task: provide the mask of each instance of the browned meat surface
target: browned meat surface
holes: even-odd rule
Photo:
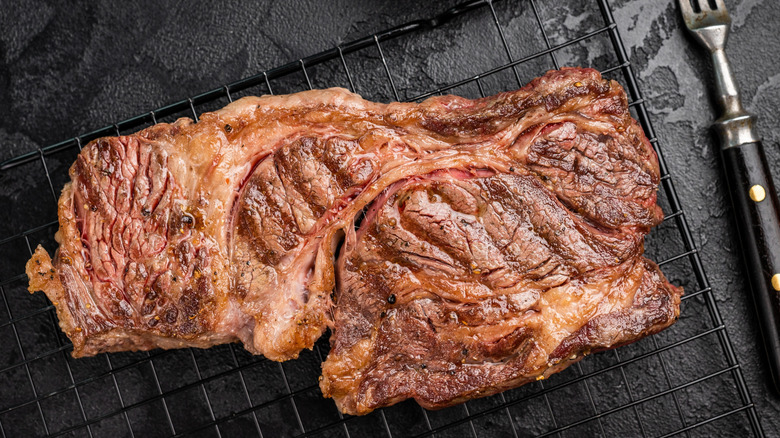
[[[655,199],[659,176],[657,158],[637,124],[631,119],[623,89],[588,68],[553,71],[519,90],[473,101],[453,96],[434,97],[418,104],[374,104],[342,89],[311,91],[285,96],[246,97],[199,119],[156,125],[134,135],[94,140],[80,153],[59,201],[59,247],[53,259],[40,246],[27,266],[31,291],[43,290],[56,306],[61,328],[72,339],[76,358],[109,351],[209,346],[239,340],[251,352],[277,360],[294,358],[330,327],[332,350],[323,366],[322,390],[345,412],[358,415],[412,396],[426,407],[440,407],[505,389],[557,371],[593,351],[631,342],[669,326],[678,316],[681,290],[669,284],[654,264],[642,257],[644,235],[663,218]],[[369,209],[357,231],[354,224]]]
[[[666,327],[674,320],[679,304],[679,291],[668,284],[656,265],[642,257],[642,235],[631,226],[591,226],[559,202],[537,177],[518,167],[514,174],[443,172],[424,179],[412,179],[392,187],[371,210],[357,232],[350,235],[339,260],[340,282],[336,300],[332,349],[324,365],[322,387],[346,413],[361,414],[412,396],[427,409],[445,406],[467,399],[492,394],[554,373],[592,351],[627,343]]]

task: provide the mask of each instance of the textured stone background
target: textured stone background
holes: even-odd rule
[[[758,328],[755,324],[728,195],[722,175],[716,138],[708,128],[716,112],[708,93],[711,69],[706,56],[686,33],[674,2],[660,1],[654,2],[633,1],[614,3],[615,19],[619,24],[653,116],[652,120],[677,186],[681,201],[686,211],[723,316],[747,379],[765,429],[772,437],[780,434],[780,398],[769,391],[766,382],[770,379],[758,340]],[[780,3],[770,0],[747,0],[739,2],[726,1],[734,22],[727,52],[741,87],[745,106],[759,117],[758,129],[763,138],[771,169],[776,181],[780,176],[780,133],[776,128],[780,120],[780,75],[776,70],[780,56]]]
[[[1,0],[0,5],[0,161],[79,134],[394,25],[446,9],[445,2],[423,6],[410,0],[318,2],[206,3],[147,1],[34,2]],[[768,391],[764,366],[728,201],[721,175],[717,143],[707,127],[715,117],[708,91],[710,67],[702,52],[685,33],[674,1],[612,0],[614,14],[649,106],[653,121],[732,340],[766,431],[773,436],[780,432],[780,398]],[[773,0],[727,1],[734,20],[728,52],[742,89],[746,106],[760,117],[758,123],[775,177],[780,176],[779,124],[780,76],[776,69],[780,55],[780,3]],[[468,22],[458,22],[432,37],[386,47],[401,98],[426,89],[426,85],[446,83],[505,62],[496,35],[470,28]],[[53,219],[50,195],[34,170],[0,174],[0,239]],[[558,6],[552,1],[540,3],[540,12],[554,44],[599,26],[598,10],[589,5]],[[523,56],[544,48],[540,33],[533,27],[527,2],[496,4],[514,56]],[[560,64],[606,66],[610,59],[608,46],[597,41],[585,46],[574,46],[555,54]],[[375,74],[358,75],[357,90],[368,98],[391,99],[374,55],[354,61],[372,67]],[[49,163],[56,190],[63,183],[73,152],[52,157]],[[546,56],[518,68],[522,81],[553,67]],[[514,78],[499,75],[485,84],[489,92],[509,87]],[[19,257],[5,257],[0,272],[20,273]],[[694,365],[711,361],[705,351],[700,356],[676,358]],[[313,78],[316,87],[333,84],[326,70]],[[280,85],[282,91],[301,89],[301,79]],[[474,96],[474,87],[453,91]],[[473,21],[486,20],[482,10]],[[51,243],[51,235],[40,238]]]

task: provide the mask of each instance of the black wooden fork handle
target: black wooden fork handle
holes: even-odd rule
[[[722,149],[723,162],[733,205],[748,278],[754,297],[754,302],[775,388],[780,393],[780,205],[767,163],[762,143],[757,141]]]

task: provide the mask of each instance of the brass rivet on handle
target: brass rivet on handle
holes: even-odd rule
[[[776,291],[780,291],[780,273],[776,274],[774,274],[771,279],[771,282],[772,286]]]
[[[752,186],[749,190],[749,195],[751,199],[755,202],[760,202],[765,199],[766,194],[765,190],[762,186],[757,184]]]

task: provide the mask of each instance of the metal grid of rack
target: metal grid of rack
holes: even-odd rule
[[[0,163],[2,178],[27,177],[47,198],[46,206],[22,212],[45,222],[0,236],[0,341],[0,381],[0,436],[157,436],[367,436],[563,436],[576,434],[618,436],[764,435],[718,309],[646,109],[644,101],[607,0],[597,0],[583,7],[593,9],[593,16],[576,29],[557,29],[550,6],[538,0],[519,3],[478,0],[461,4],[436,17],[418,20],[317,54]],[[662,175],[661,203],[667,218],[647,239],[647,256],[657,260],[671,280],[686,287],[680,322],[666,331],[626,347],[594,355],[549,379],[440,411],[429,412],[408,401],[363,417],[342,416],[330,400],[322,399],[317,384],[319,365],[328,351],[327,338],[319,341],[314,350],[283,364],[252,356],[232,344],[212,348],[111,354],[76,360],[69,357],[70,343],[58,329],[53,306],[40,295],[27,295],[23,265],[37,243],[54,250],[57,190],[67,179],[67,168],[84,143],[101,136],[122,134],[181,116],[198,118],[198,114],[221,106],[242,95],[289,92],[340,85],[371,99],[416,101],[446,92],[476,97],[518,87],[532,77],[570,62],[587,63],[625,86],[633,113],[658,152]],[[427,34],[451,31],[484,39],[486,55],[471,52],[455,59],[474,61],[448,72],[424,71],[406,54],[432,49],[424,43]],[[537,45],[524,53],[513,38],[528,38],[527,32],[534,32]],[[597,54],[585,60],[576,57],[584,51]]]

